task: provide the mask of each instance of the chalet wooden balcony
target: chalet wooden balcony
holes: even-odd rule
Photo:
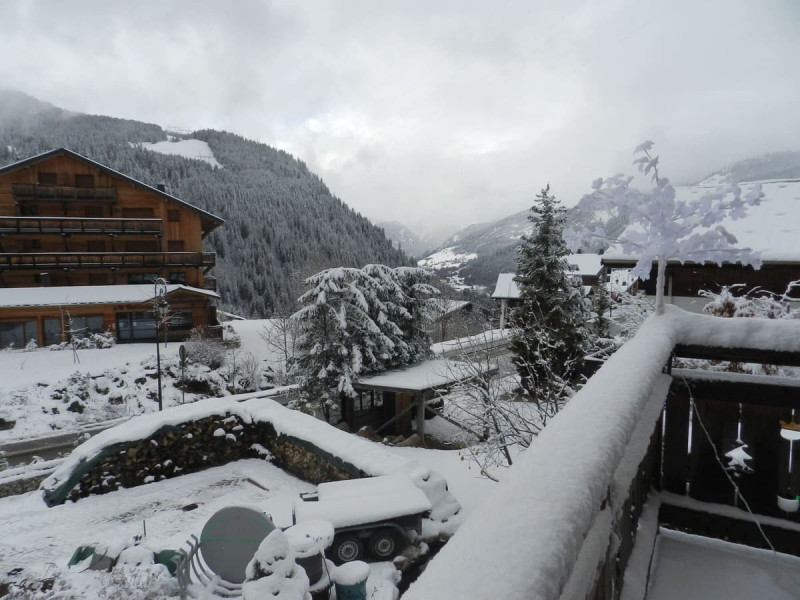
[[[81,187],[33,184],[13,184],[12,189],[15,200],[20,202],[41,201],[52,201],[63,202],[78,201],[82,202],[86,201],[112,203],[116,201],[116,193],[114,188],[106,187]]]
[[[73,218],[51,217],[0,217],[0,234],[59,234],[63,235],[82,234],[123,235],[161,235],[163,230],[161,219],[152,218],[148,219],[118,218]]]
[[[210,276],[204,276],[202,284],[203,289],[212,291],[217,292],[217,281],[216,277]]]
[[[133,252],[111,253],[0,253],[0,271],[10,270],[81,269],[104,269],[157,268],[180,267],[202,267],[205,271],[215,266],[215,254],[195,252]]]

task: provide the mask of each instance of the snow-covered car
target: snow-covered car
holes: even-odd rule
[[[319,484],[316,492],[302,494],[295,500],[293,508],[293,519],[296,524],[315,519],[327,520],[334,526],[335,536],[330,552],[332,560],[339,564],[363,558],[366,549],[372,557],[381,560],[391,559],[402,549],[416,540],[421,532],[422,518],[429,513],[432,507],[428,497],[409,477],[402,475],[389,475]]]

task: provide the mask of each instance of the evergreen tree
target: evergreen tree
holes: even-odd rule
[[[537,196],[528,218],[532,226],[531,236],[523,236],[517,251],[517,274],[515,278],[521,294],[521,305],[512,312],[512,321],[516,329],[512,344],[513,362],[520,376],[523,389],[538,401],[549,401],[561,399],[579,372],[587,346],[588,333],[585,325],[587,314],[579,281],[568,273],[577,269],[567,261],[569,251],[562,237],[566,211],[550,193],[549,185]]]

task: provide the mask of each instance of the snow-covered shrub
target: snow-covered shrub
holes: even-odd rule
[[[49,345],[48,349],[52,351],[69,350],[100,349],[107,349],[116,346],[116,338],[112,332],[108,331],[103,333],[91,333],[79,336],[76,335],[71,337],[70,341],[65,341],[58,344]]]
[[[185,344],[187,355],[189,361],[201,364],[213,369],[218,369],[225,364],[226,356],[226,349],[223,343],[212,336],[211,332],[207,326],[200,326],[191,330],[190,335]]]
[[[723,317],[753,317],[773,319],[791,319],[800,318],[800,310],[795,306],[799,299],[792,297],[792,293],[800,287],[800,281],[793,281],[788,284],[786,290],[782,295],[759,288],[747,289],[743,283],[730,286],[723,286],[719,293],[703,290],[699,291],[700,296],[710,300],[703,309],[706,313]],[[795,307],[791,306],[794,301]]]
[[[25,352],[30,352],[35,350],[38,349],[38,344],[35,339],[31,338],[29,341],[26,345],[24,349]]]
[[[246,580],[243,585],[243,600],[261,600],[265,598],[275,598],[279,600],[310,600],[309,581],[304,569],[296,564],[294,551],[290,547],[286,534],[276,528],[262,542],[246,569]]]

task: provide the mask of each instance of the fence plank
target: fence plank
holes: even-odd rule
[[[665,429],[663,439],[662,486],[664,490],[681,495],[686,495],[686,489],[688,462],[689,410],[689,398],[685,387],[679,384],[673,383],[668,394],[663,418],[665,419]]]

